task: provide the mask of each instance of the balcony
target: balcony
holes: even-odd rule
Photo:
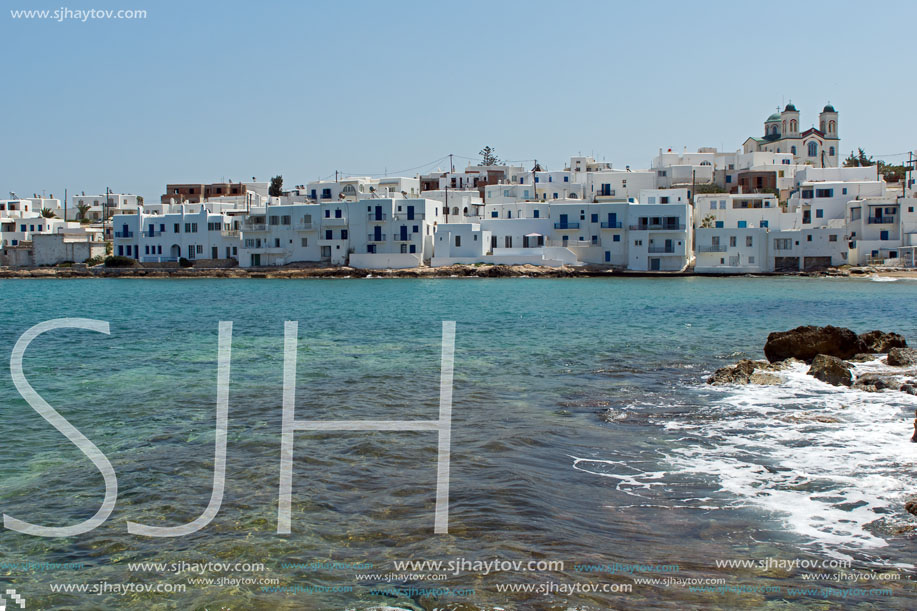
[[[601,228],[604,229],[621,229],[622,227],[622,222],[608,223],[610,222],[602,222],[601,224]]]
[[[676,254],[675,247],[655,246],[648,246],[648,254]]]
[[[115,238],[133,238],[134,236],[134,232],[130,231],[117,231],[113,234]]]
[[[882,216],[878,217],[868,217],[868,224],[894,224],[896,221],[894,216]]]
[[[661,230],[670,231],[684,231],[686,226],[682,224],[660,223],[650,223],[646,224],[630,225],[629,229],[633,231]]]
[[[706,253],[719,253],[728,251],[726,245],[699,245],[695,247],[695,252]]]
[[[387,220],[388,215],[384,213],[378,213],[372,212],[368,214],[368,222],[382,222]]]
[[[408,233],[406,234],[397,234],[393,237],[393,241],[398,242],[409,242],[413,241],[412,238],[414,234]]]
[[[575,230],[580,228],[580,222],[568,222],[564,223],[562,222],[560,223],[554,223],[554,229],[559,230]]]
[[[421,212],[414,212],[413,217],[409,217],[407,212],[396,212],[393,219],[400,220],[410,221],[415,220],[425,220],[425,213]]]
[[[226,229],[221,230],[221,235],[225,237],[238,238],[241,232],[237,229],[234,230]]]
[[[162,234],[164,232],[148,231],[141,231],[139,236],[146,238],[152,238]]]
[[[267,231],[268,229],[267,224],[251,224],[247,223],[242,225],[242,231],[261,232]]]
[[[386,241],[386,234],[381,234],[377,235],[373,234],[369,234],[367,240],[367,241],[371,243],[378,242],[382,242]]]
[[[306,223],[299,223],[295,225],[294,229],[297,231],[312,231],[317,230],[317,227],[310,222]]]
[[[334,226],[347,224],[347,218],[343,217],[326,217],[322,219],[322,224],[326,226],[330,226],[334,225]]]

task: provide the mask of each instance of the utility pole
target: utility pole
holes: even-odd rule
[[[336,170],[335,173],[335,181],[337,184],[338,180],[338,170]]]
[[[450,162],[450,173],[454,173],[453,154],[449,154]]]
[[[67,188],[65,188],[64,207],[64,219],[63,219],[66,225],[67,217],[67,196],[68,192]]]

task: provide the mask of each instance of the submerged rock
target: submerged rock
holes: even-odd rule
[[[905,507],[906,511],[914,515],[917,515],[917,497],[916,497],[906,502]]]
[[[901,367],[917,365],[917,350],[910,348],[893,347],[888,351],[887,364],[891,366],[897,366]]]
[[[873,330],[859,335],[859,337],[864,343],[870,353],[886,353],[893,348],[903,348],[907,347],[905,338],[899,334],[892,332],[885,332],[878,330]]]
[[[872,361],[878,358],[876,354],[872,353],[859,353],[854,356],[845,360],[858,363],[862,362],[867,362]]]
[[[852,386],[852,376],[849,365],[839,358],[831,355],[819,354],[814,357],[811,366],[807,373],[815,378],[832,385],[839,386]]]
[[[865,342],[850,329],[831,326],[819,327],[810,325],[798,327],[789,331],[769,333],[764,349],[766,358],[771,362],[794,358],[811,363],[819,354],[843,359],[852,357],[859,353],[869,352]]]
[[[742,359],[735,364],[718,369],[707,379],[707,383],[712,385],[735,384],[748,384],[771,385],[779,384],[784,381],[781,377],[768,372],[784,370],[790,365],[791,361],[776,363],[769,363],[765,361],[755,361],[748,359]]]
[[[885,375],[874,373],[867,373],[858,377],[854,385],[855,388],[869,392],[876,392],[887,389],[898,390],[901,386],[900,382],[896,380],[894,376]]]

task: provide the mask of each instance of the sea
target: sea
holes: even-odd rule
[[[23,375],[39,396],[100,449],[117,476],[117,500],[108,518],[91,531],[72,537],[41,537],[0,528],[0,585],[8,609],[405,609],[409,610],[776,609],[915,609],[916,519],[903,508],[917,492],[917,443],[911,442],[917,397],[898,391],[868,392],[823,384],[797,365],[781,373],[784,383],[767,386],[710,386],[705,380],[714,370],[743,358],[761,358],[768,333],[807,324],[899,332],[917,346],[917,280],[877,278],[520,278],[504,279],[13,279],[0,281],[0,352],[0,510],[5,516],[45,526],[77,525],[97,513],[106,494],[103,477],[92,461],[18,393],[9,366],[15,343],[34,325],[55,319],[80,318],[108,322],[109,333],[62,327],[36,336],[24,353]],[[447,533],[433,532],[441,438],[430,430],[303,430],[294,432],[290,534],[277,534],[284,391],[284,330],[286,321],[298,321],[294,404],[296,420],[436,420],[440,413],[443,321],[455,321]],[[202,516],[213,496],[216,440],[218,332],[221,321],[232,322],[224,487],[218,512],[195,533],[165,539],[129,534],[127,522],[163,527],[184,525]],[[857,364],[858,371],[883,371],[878,361]]]

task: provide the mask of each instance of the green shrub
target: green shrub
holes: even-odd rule
[[[114,268],[119,267],[133,267],[135,263],[135,260],[129,257],[119,256],[109,256],[104,259],[105,267],[110,267]]]
[[[84,263],[88,266],[92,267],[93,266],[101,265],[104,261],[104,257],[100,256],[95,256],[97,257],[92,257],[85,260]]]
[[[193,266],[193,262],[183,257],[179,258],[179,263],[180,267],[188,268]]]

